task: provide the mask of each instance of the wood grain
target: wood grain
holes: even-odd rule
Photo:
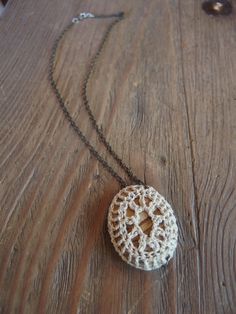
[[[211,18],[202,11],[200,1],[121,0],[115,1],[29,1],[9,0],[0,19],[0,214],[0,313],[100,313],[104,314],[193,313],[236,313],[236,193],[235,189],[236,153],[236,31],[235,13],[227,17]],[[134,269],[123,263],[112,247],[106,228],[106,217],[108,206],[120,187],[88,152],[65,120],[47,81],[47,64],[53,41],[72,17],[79,12],[111,13],[123,10],[127,17],[116,26],[105,47],[89,86],[89,96],[92,108],[108,139],[116,151],[141,179],[158,189],[175,208],[179,227],[179,243],[175,257],[166,268],[150,273]],[[69,32],[60,49],[57,64],[57,77],[70,111],[81,128],[114,168],[124,175],[106,153],[93,132],[80,100],[80,83],[89,61],[95,51],[109,22],[100,20],[83,23]]]

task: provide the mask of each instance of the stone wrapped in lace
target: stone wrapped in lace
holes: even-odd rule
[[[133,266],[145,270],[151,270],[159,268],[168,262],[173,255],[177,245],[178,233],[178,229],[173,211],[171,207],[168,203],[153,187],[140,185],[132,185],[124,188],[115,196],[110,206],[108,216],[108,228],[112,242],[116,250],[124,261]]]

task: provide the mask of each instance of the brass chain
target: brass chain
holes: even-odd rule
[[[83,104],[86,111],[89,117],[90,121],[98,136],[100,141],[101,141],[108,152],[122,169],[124,170],[127,175],[133,183],[141,185],[145,185],[138,177],[134,175],[132,171],[121,159],[115,152],[112,148],[108,141],[107,141],[101,128],[99,127],[89,104],[87,92],[87,86],[96,65],[98,59],[108,38],[110,33],[113,28],[119,21],[123,19],[124,14],[122,12],[110,15],[94,15],[90,13],[81,13],[78,17],[74,17],[71,22],[71,23],[66,26],[57,38],[54,43],[52,48],[50,57],[49,62],[49,81],[61,108],[66,118],[69,122],[71,126],[92,154],[102,165],[117,181],[122,188],[128,185],[118,174],[106,161],[91,144],[90,142],[83,133],[73,119],[66,106],[65,101],[59,90],[58,86],[54,77],[55,63],[57,50],[60,43],[64,36],[74,25],[79,23],[84,20],[90,18],[117,18],[108,27],[105,33],[97,51],[95,55],[92,59],[88,68],[88,70],[82,85],[81,95]]]

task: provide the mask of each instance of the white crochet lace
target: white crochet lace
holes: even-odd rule
[[[147,187],[140,185],[132,185],[124,188],[115,196],[109,208],[108,221],[108,228],[112,242],[116,250],[124,261],[137,268],[145,270],[151,270],[156,269],[167,263],[173,255],[177,245],[178,229],[173,211],[171,207],[163,197],[152,187]]]

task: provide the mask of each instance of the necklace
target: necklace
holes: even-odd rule
[[[172,208],[164,198],[152,187],[147,185],[139,179],[114,151],[106,139],[94,116],[88,101],[87,90],[87,86],[97,62],[111,31],[116,24],[124,18],[124,12],[108,15],[95,15],[91,13],[82,13],[78,16],[73,18],[71,22],[65,27],[55,41],[51,52],[49,64],[49,82],[66,119],[67,119],[73,129],[91,153],[116,180],[122,188],[113,199],[108,212],[108,230],[115,249],[123,260],[134,267],[144,270],[151,270],[159,268],[167,263],[173,255],[177,245],[178,229],[175,217]],[[82,22],[87,19],[102,19],[104,18],[113,18],[114,20],[108,27],[106,31],[95,55],[91,61],[86,75],[82,85],[81,96],[84,107],[87,113],[92,126],[96,132],[99,139],[103,144],[109,154],[123,170],[134,185],[128,185],[124,179],[113,169],[92,145],[74,121],[65,104],[65,100],[61,94],[55,79],[54,75],[56,55],[58,47],[65,35],[74,25]]]

